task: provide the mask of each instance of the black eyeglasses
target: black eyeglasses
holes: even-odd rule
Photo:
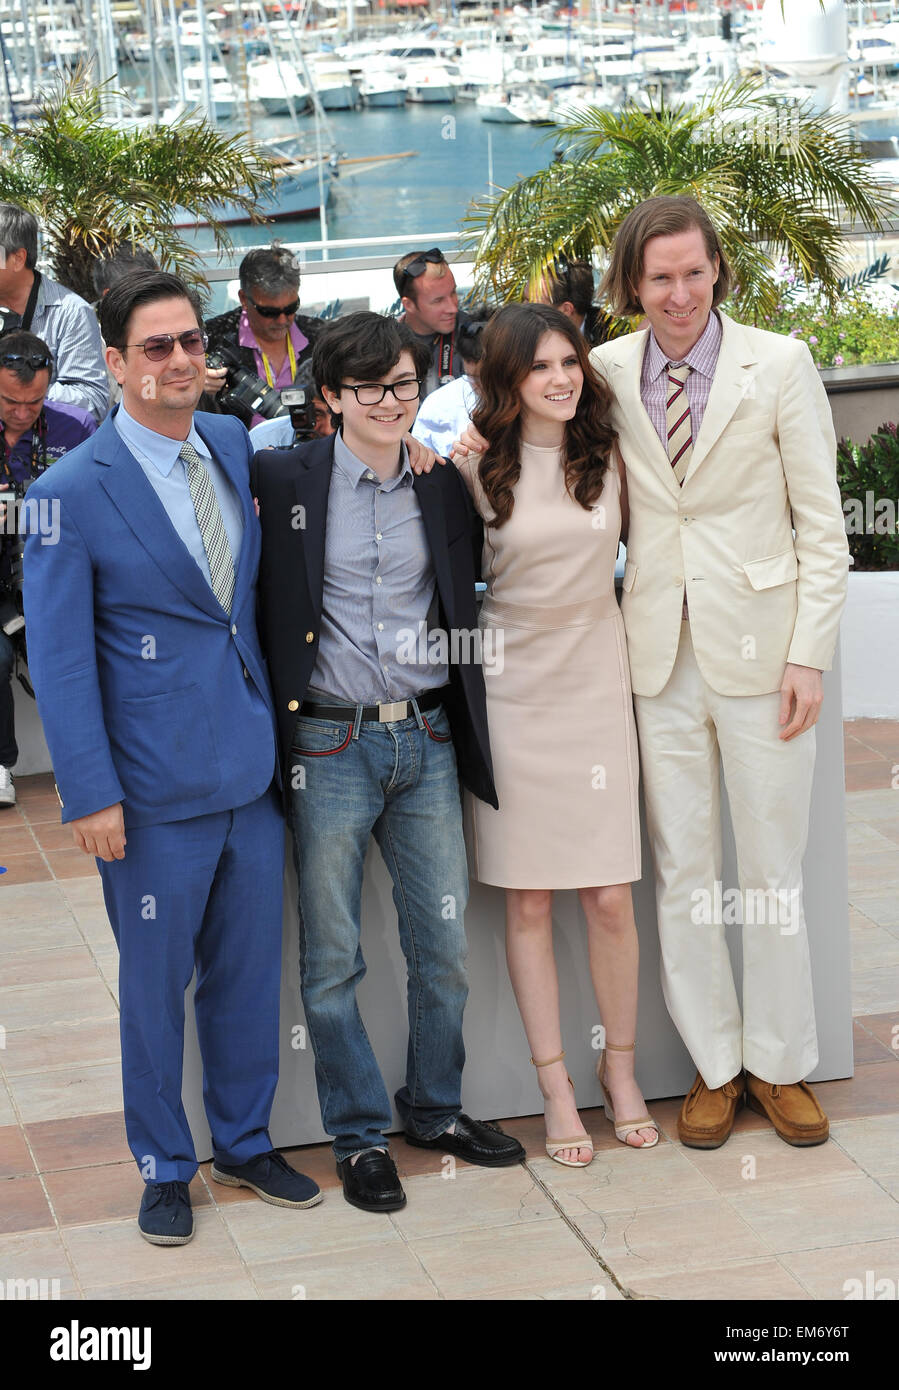
[[[17,366],[24,365],[34,371],[52,368],[52,358],[46,354],[35,354],[1,353],[0,358],[0,366],[13,368]]]
[[[407,264],[401,272],[402,284],[408,279],[417,278],[424,273],[428,264],[446,264],[443,252],[439,248],[435,247],[423,252]]]
[[[170,356],[174,350],[175,342],[179,343],[186,353],[193,356],[202,356],[205,352],[208,342],[207,334],[195,328],[177,335],[165,334],[152,336],[141,343],[127,344],[123,347],[141,348],[149,360],[160,361]]]
[[[284,315],[294,317],[299,307],[299,298],[284,306],[264,305],[257,304],[245,291],[246,299],[256,312],[266,318],[277,318]]]
[[[348,383],[341,383],[340,389],[349,389],[355,394],[357,402],[361,405],[371,405],[381,403],[389,390],[394,395],[396,400],[406,402],[417,399],[420,394],[421,380],[414,378],[408,378],[386,385],[375,383],[364,383],[360,385],[352,385]]]

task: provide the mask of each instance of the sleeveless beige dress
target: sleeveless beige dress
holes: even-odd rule
[[[489,731],[499,811],[466,792],[465,822],[471,873],[479,882],[512,888],[567,889],[631,882],[641,878],[637,746],[624,627],[613,586],[620,528],[620,476],[613,465],[606,472],[602,494],[589,512],[566,494],[560,450],[523,444],[511,518],[498,530],[487,524],[493,514],[473,466],[460,469],[485,524],[483,575],[488,587],[481,611]]]

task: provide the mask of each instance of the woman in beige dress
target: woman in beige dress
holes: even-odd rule
[[[552,307],[528,303],[500,309],[486,329],[474,428],[490,443],[483,454],[453,453],[485,525],[483,575],[488,587],[481,614],[485,650],[503,656],[486,681],[488,718],[499,810],[467,794],[466,819],[473,873],[479,881],[506,888],[508,968],[545,1102],[548,1155],[569,1166],[587,1166],[594,1149],[578,1115],[563,1052],[551,913],[553,889],[577,889],[587,924],[590,968],[607,1042],[598,1067],[608,1116],[620,1140],[633,1147],[653,1147],[659,1138],[634,1077],[638,952],[630,885],[641,873],[638,803],[638,758],[623,624],[613,586],[622,516],[622,479],[608,417],[610,395],[589,368],[585,343],[570,319]]]

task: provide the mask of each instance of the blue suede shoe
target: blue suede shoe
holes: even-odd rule
[[[178,1245],[187,1243],[193,1237],[193,1222],[188,1183],[181,1181],[146,1184],[138,1217],[139,1230],[144,1239],[151,1243],[159,1245]]]
[[[264,1201],[281,1207],[302,1208],[314,1206],[322,1200],[322,1193],[315,1182],[294,1170],[275,1149],[265,1154],[257,1156],[240,1165],[227,1165],[214,1160],[211,1170],[212,1179],[225,1185],[250,1188]]]

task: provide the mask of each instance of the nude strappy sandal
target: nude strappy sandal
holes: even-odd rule
[[[614,1127],[616,1138],[630,1148],[636,1150],[654,1148],[659,1141],[659,1129],[657,1124],[648,1114],[639,1119],[616,1122],[613,1107],[606,1083],[606,1050],[629,1051],[635,1050],[636,1044],[624,1045],[617,1045],[606,1042],[597,1066],[597,1076],[603,1096],[606,1117]],[[627,1144],[627,1136],[642,1129],[653,1129],[656,1137],[651,1141],[632,1146]]]
[[[571,1138],[553,1139],[547,1136],[545,1147],[548,1156],[561,1165],[576,1167],[587,1167],[592,1160],[595,1153],[592,1139],[588,1136],[576,1136]],[[568,1160],[557,1156],[563,1149],[590,1149],[590,1158],[585,1161]],[[558,1056],[544,1061],[536,1061],[532,1056],[530,1059],[535,1068],[541,1068],[555,1063],[564,1059],[564,1049]],[[573,1083],[569,1075],[568,1081],[574,1091]]]

